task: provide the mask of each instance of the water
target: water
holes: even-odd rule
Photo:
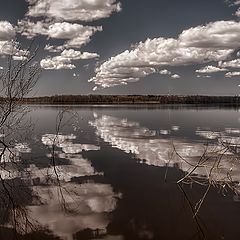
[[[240,235],[239,223],[240,215],[240,200],[238,196],[240,177],[239,150],[240,138],[240,114],[237,109],[208,107],[138,106],[31,106],[29,115],[34,126],[32,130],[26,131],[15,137],[18,141],[13,148],[18,158],[16,165],[7,162],[7,170],[1,170],[1,177],[10,186],[14,186],[12,192],[18,207],[22,207],[22,214],[16,214],[16,225],[10,221],[12,215],[6,205],[1,204],[1,220],[0,239],[104,239],[108,240],[161,239],[238,239]],[[30,221],[31,227],[26,222],[26,218]],[[188,178],[184,178],[188,173],[192,173]],[[6,198],[2,203],[7,203]],[[17,233],[12,230],[17,228]],[[63,115],[59,115],[63,109]],[[177,184],[180,179],[184,180]]]

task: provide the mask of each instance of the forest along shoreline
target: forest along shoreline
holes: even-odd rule
[[[30,97],[24,98],[20,100],[21,103],[26,104],[203,104],[203,105],[207,104],[235,106],[240,106],[240,96],[215,96],[193,95],[194,96],[186,95],[188,96],[182,95],[56,95],[52,96]],[[4,101],[7,99],[1,98],[0,101]],[[15,100],[18,101],[18,99]]]

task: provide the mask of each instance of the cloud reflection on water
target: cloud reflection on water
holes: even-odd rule
[[[38,183],[33,186],[34,193],[35,191],[40,198],[41,204],[34,205],[28,207],[30,211],[30,217],[38,221],[39,224],[48,228],[56,235],[64,239],[73,240],[73,235],[82,230],[87,229],[98,230],[102,233],[106,233],[106,228],[109,223],[109,219],[108,214],[116,208],[117,199],[121,195],[113,193],[112,185],[92,182],[87,182],[82,184],[78,184],[71,182],[71,178],[85,176],[102,175],[102,173],[96,172],[88,159],[83,158],[80,152],[85,151],[93,151],[100,150],[98,146],[87,144],[72,143],[77,137],[73,134],[67,135],[44,134],[41,139],[43,144],[49,147],[54,145],[59,148],[53,153],[56,160],[56,166],[38,169],[34,164],[30,166],[31,177]],[[68,164],[64,165],[57,165],[58,159],[64,159],[68,160]],[[60,182],[60,186],[48,183],[49,177],[51,181],[58,179]],[[48,153],[48,157],[51,159],[52,155]],[[62,208],[67,208],[67,214]]]
[[[79,231],[86,229],[90,229],[94,230],[98,229],[102,233],[106,233],[106,228],[110,222],[108,214],[115,209],[117,200],[116,201],[116,196],[113,192],[111,185],[106,184],[90,183],[81,184],[81,185],[69,182],[62,184],[64,204],[66,205],[67,209],[70,209],[71,213],[64,212],[60,203],[59,202],[60,194],[58,186],[36,186],[32,189],[41,197],[42,205],[37,205],[29,207],[31,217],[36,220],[43,226],[45,226],[55,234],[63,239],[73,239],[73,235]]]
[[[159,136],[155,130],[151,130],[140,126],[139,123],[121,119],[116,117],[102,115],[89,122],[90,125],[96,128],[96,134],[102,138],[105,142],[109,143],[114,147],[122,150],[127,153],[131,153],[143,163],[156,166],[177,166],[186,172],[190,172],[204,154],[208,156],[208,162],[198,167],[194,172],[200,176],[209,176],[210,173],[214,180],[215,181],[229,181],[229,174],[231,174],[232,180],[240,182],[240,165],[230,148],[226,149],[226,144],[230,147],[240,143],[238,135],[233,135],[239,131],[236,129],[227,129],[221,132],[214,132],[207,130],[197,129],[195,134],[207,140],[190,140],[182,137],[173,137],[171,134],[171,129],[167,130],[165,129],[159,131],[160,135]],[[221,161],[217,169],[212,169],[213,164],[220,155],[221,157]],[[206,142],[209,140],[215,140],[214,142]],[[178,128],[172,127],[173,130]],[[162,136],[167,134],[167,136]]]
[[[76,153],[80,153],[83,151],[99,150],[100,148],[97,146],[89,144],[85,144],[73,143],[72,141],[76,139],[76,136],[72,134],[68,135],[64,135],[60,134],[56,135],[57,134],[44,134],[42,137],[42,143],[45,145],[50,146],[50,147],[54,145],[60,148],[62,148],[62,151],[65,153],[70,153],[74,154]]]
[[[33,192],[36,197],[33,200],[31,206],[27,205],[29,215],[29,219],[50,230],[57,236],[63,239],[72,240],[74,234],[85,229],[90,229],[94,232],[97,228],[100,234],[106,234],[106,229],[110,221],[109,217],[109,213],[113,211],[116,207],[117,201],[122,195],[114,192],[111,185],[91,181],[87,182],[87,177],[102,175],[103,173],[95,171],[89,160],[82,157],[81,152],[86,151],[96,151],[100,149],[97,145],[75,143],[77,138],[74,134],[65,135],[45,134],[41,137],[42,143],[50,149],[55,145],[56,149],[53,153],[46,154],[49,159],[49,166],[43,167],[38,167],[37,162],[26,166],[23,171],[12,167],[10,162],[8,168],[10,171],[1,170],[1,177],[8,181],[13,181],[17,178],[22,179]],[[17,153],[18,161],[22,161],[20,157],[22,153],[29,153],[31,150],[27,144],[18,144],[11,150]],[[86,177],[86,182],[81,184],[73,183],[72,178]],[[51,162],[54,156],[54,164]],[[61,159],[61,164],[58,163]]]

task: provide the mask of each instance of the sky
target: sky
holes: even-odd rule
[[[34,60],[40,64],[42,72],[33,94],[38,96],[68,94],[167,94],[190,95],[233,95],[240,94],[240,0],[95,0],[0,0],[0,71],[4,71],[6,64],[6,56],[13,55],[14,61],[22,61],[29,53],[28,48],[31,44],[39,49]]]

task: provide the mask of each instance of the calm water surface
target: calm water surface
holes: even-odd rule
[[[130,240],[141,239],[240,239],[240,199],[237,193],[240,180],[239,146],[240,142],[240,113],[237,109],[208,107],[200,108],[193,107],[119,106],[76,106],[72,107],[52,106],[31,106],[30,118],[34,126],[32,131],[22,136],[15,148],[19,155],[19,160],[24,163],[24,171],[12,170],[10,175],[6,170],[1,172],[2,178],[9,182],[15,182],[17,189],[15,196],[27,211],[29,221],[32,223],[32,231],[26,229],[26,234],[14,233],[6,215],[6,206],[1,206],[1,217],[0,239],[61,239],[67,240],[78,239]],[[177,184],[179,180],[192,171],[199,162],[204,153],[209,155],[208,161],[203,163],[192,172],[191,179],[186,179],[185,183]],[[234,181],[235,192],[229,189],[227,184]],[[61,123],[59,123],[59,113],[65,109]],[[198,206],[200,206],[197,216],[193,216]],[[214,164],[218,164],[218,169],[213,169]],[[208,177],[211,172],[210,186]]]

